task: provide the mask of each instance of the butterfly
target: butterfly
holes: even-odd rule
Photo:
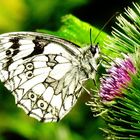
[[[43,122],[55,122],[60,120],[72,109],[81,93],[83,82],[90,78],[94,79],[98,65],[97,61],[99,57],[99,50],[98,45],[89,47],[81,48],[77,45],[69,41],[52,35],[40,33],[32,32],[14,32],[12,33],[7,33],[0,35],[0,79],[3,83],[6,88],[11,91],[15,98],[15,102],[17,106],[23,109],[28,115],[37,119]]]

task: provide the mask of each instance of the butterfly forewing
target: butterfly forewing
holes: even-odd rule
[[[0,79],[4,84],[8,90],[12,91],[17,105],[25,110],[27,114],[36,118],[41,121],[49,122],[53,121],[57,121],[67,114],[76,102],[80,94],[81,88],[81,81],[87,77],[84,70],[80,70],[80,62],[78,59],[82,54],[81,50],[74,44],[70,42],[50,35],[46,35],[38,33],[26,32],[19,33],[10,33],[4,34],[0,36]]]

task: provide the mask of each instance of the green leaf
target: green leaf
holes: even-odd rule
[[[98,29],[87,23],[80,20],[74,16],[72,15],[67,15],[61,18],[63,19],[61,20],[62,24],[60,28],[56,31],[42,30],[36,30],[39,32],[43,32],[49,34],[55,35],[68,40],[80,46],[81,47],[83,47],[87,45],[90,45],[90,29],[92,29],[92,39],[93,43],[96,43],[98,42],[101,47],[102,48],[104,40],[108,39],[107,38],[107,34],[102,31],[101,31]],[[100,32],[102,32],[98,38],[97,38],[96,42],[94,42],[94,40],[96,37]]]

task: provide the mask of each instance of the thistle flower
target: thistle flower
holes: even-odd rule
[[[122,96],[122,88],[127,88],[128,83],[132,80],[131,79],[130,74],[134,74],[136,73],[136,69],[132,62],[130,58],[128,58],[124,60],[118,59],[116,60],[115,65],[114,65],[107,71],[108,75],[103,78],[101,78],[101,84],[99,94],[100,98],[101,96],[102,101],[109,101],[113,100],[116,96]]]
[[[113,36],[107,44],[106,48],[112,52],[108,54],[112,61],[113,60],[111,68],[106,67],[107,75],[103,76],[100,80],[100,85],[99,94],[95,96],[91,102],[89,102],[91,109],[94,113],[94,116],[100,115],[104,119],[106,123],[106,128],[101,129],[106,133],[106,139],[113,140],[123,140],[121,139],[128,140],[140,140],[140,40],[139,42],[140,36],[140,5],[133,3],[134,9],[130,8],[125,9],[125,16],[121,15],[117,19],[117,27],[113,29]],[[126,57],[124,60],[121,54],[125,54],[132,57]],[[114,58],[121,58],[116,60],[114,62]]]

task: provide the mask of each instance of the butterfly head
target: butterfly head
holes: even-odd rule
[[[98,43],[94,46],[91,45],[90,47],[90,51],[92,55],[95,59],[99,58],[99,48]]]
[[[89,50],[91,55],[91,60],[90,58],[91,67],[92,65],[94,69],[95,67],[95,70],[100,62],[100,50],[98,44],[98,42],[94,47],[91,43]]]
[[[87,73],[89,78],[95,79],[94,78],[96,73],[99,65],[100,63],[100,53],[98,44],[94,45],[96,46],[92,46],[92,45],[84,51],[84,59],[83,64],[82,62],[83,67]],[[88,61],[88,66],[87,64]]]
[[[100,58],[99,57],[99,47],[98,44],[99,44],[98,42],[95,46],[91,45],[93,44],[92,41],[92,29],[90,27],[90,48],[89,49],[92,55],[92,57],[94,57],[96,59]],[[94,41],[95,42],[97,38],[97,36]]]
[[[94,46],[91,45],[89,49],[89,55],[90,53],[89,57],[90,56],[88,59],[89,64],[90,68],[90,73],[87,74],[89,74],[89,78],[93,78],[92,79],[96,76],[95,75],[97,72],[98,67],[100,63],[100,52],[98,44],[97,44]]]

